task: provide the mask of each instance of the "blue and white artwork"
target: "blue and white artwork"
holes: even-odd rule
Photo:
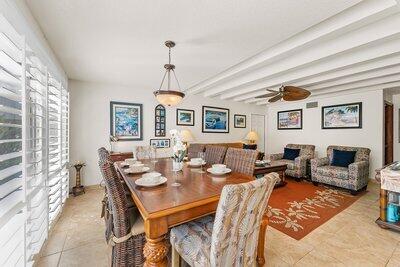
[[[129,103],[117,102],[110,102],[110,135],[117,137],[120,140],[142,140],[142,105],[140,104]]]
[[[215,107],[203,106],[203,113],[202,130],[203,132],[216,133],[229,133],[229,109]]]

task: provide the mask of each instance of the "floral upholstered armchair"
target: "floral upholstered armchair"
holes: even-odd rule
[[[328,146],[327,151],[327,157],[311,160],[311,170],[312,180],[314,184],[323,183],[347,189],[349,189],[354,196],[358,191],[366,189],[369,179],[369,161],[370,149],[361,147],[337,146]],[[332,166],[333,149],[343,151],[356,151],[354,158],[354,163],[352,163],[347,167]]]
[[[283,153],[273,154],[272,153],[269,157],[270,161],[286,163],[287,165],[286,175],[296,178],[296,180],[306,176],[307,161],[314,158],[315,147],[314,145],[298,144],[287,144],[286,148],[296,149],[300,149],[300,155],[293,160],[283,159]]]

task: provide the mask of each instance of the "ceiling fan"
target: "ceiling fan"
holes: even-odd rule
[[[291,86],[286,86],[282,85],[279,89],[278,91],[270,89],[265,89],[271,93],[269,93],[259,96],[255,97],[258,98],[265,98],[272,97],[267,101],[271,103],[272,103],[277,101],[283,98],[286,101],[292,101],[301,100],[306,98],[311,94],[310,91],[303,89],[299,87]]]

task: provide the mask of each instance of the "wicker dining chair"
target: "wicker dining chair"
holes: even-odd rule
[[[112,247],[112,266],[116,266],[120,267],[127,266],[142,266],[145,260],[143,253],[143,248],[145,244],[144,224],[140,214],[129,209],[126,195],[122,184],[120,180],[117,176],[117,172],[112,162],[107,160],[103,162],[99,162],[100,169],[104,179],[108,196],[108,200],[111,206],[111,211],[113,220],[112,228],[112,232],[108,242]]]
[[[194,144],[190,144],[187,149],[187,156],[189,159],[193,158],[197,158],[199,152],[204,152],[205,145],[204,144],[200,144],[192,143]]]
[[[190,266],[203,267],[211,266],[215,267],[234,266],[253,266],[256,260],[261,265],[265,264],[264,253],[264,249],[265,231],[268,223],[268,219],[265,213],[269,198],[276,182],[280,179],[278,173],[270,173],[259,179],[246,183],[224,186],[221,195],[215,216],[207,216],[172,228],[170,234],[170,242],[172,246],[172,256],[174,265],[178,265],[180,261],[179,256],[181,256]]]
[[[258,155],[258,151],[254,150],[244,149],[232,148],[228,148],[228,149],[225,156],[225,162],[224,160],[225,165],[229,168],[234,172],[237,172],[253,176],[254,173],[255,163],[256,160]]]
[[[205,150],[205,162],[206,160],[207,164],[213,165],[211,164],[219,164],[223,163],[227,147],[223,146],[210,145],[206,145]]]

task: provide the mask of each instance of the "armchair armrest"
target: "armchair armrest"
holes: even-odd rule
[[[324,166],[328,165],[329,163],[329,158],[327,157],[323,157],[325,158],[317,158],[311,159],[311,168],[312,172],[315,172],[317,168],[317,167]]]
[[[349,172],[349,179],[368,179],[369,177],[369,162],[367,161],[360,161],[352,163],[348,166]]]
[[[278,153],[274,154],[270,154],[269,156],[269,159],[272,161],[279,160],[283,158],[283,153]]]

